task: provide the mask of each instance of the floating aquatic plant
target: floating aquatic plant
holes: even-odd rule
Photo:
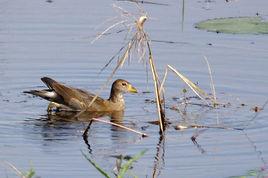
[[[258,17],[237,17],[219,18],[211,19],[197,23],[196,28],[213,32],[221,33],[242,34],[268,34],[268,22],[261,18],[262,17],[256,16]]]

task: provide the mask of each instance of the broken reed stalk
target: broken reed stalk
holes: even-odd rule
[[[185,125],[179,125],[181,124],[175,126],[176,131],[177,130],[181,130],[191,128],[201,128],[208,129],[206,128],[220,129],[231,130],[235,130],[242,131],[243,129],[244,128],[231,127],[223,126],[219,126],[215,125],[217,126],[210,125],[212,126],[206,125],[193,124]]]
[[[205,93],[207,92],[205,92],[200,88],[196,85],[190,80],[179,72],[174,68],[172,66],[168,65],[167,66],[168,68],[183,80],[191,89],[195,94],[209,106],[209,104],[206,100],[206,98],[209,98],[208,94]]]
[[[159,121],[160,131],[161,135],[164,132],[165,128],[165,113],[162,106],[161,101],[161,96],[159,84],[159,81],[156,70],[154,63],[152,54],[149,42],[147,40],[147,44],[149,52],[149,59],[150,67],[152,72],[154,83],[155,93],[157,109]]]
[[[121,128],[127,130],[138,134],[142,136],[143,137],[147,137],[149,136],[145,133],[143,133],[139,131],[132,129],[122,125],[118,124],[108,121],[96,118],[92,118],[92,120],[108,124]]]

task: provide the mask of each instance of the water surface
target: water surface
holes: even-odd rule
[[[126,79],[139,89],[140,93],[136,95],[126,95],[126,108],[123,119],[123,124],[149,134],[149,138],[142,138],[138,135],[101,123],[93,123],[90,129],[87,146],[82,135],[87,123],[78,121],[52,121],[46,112],[47,102],[24,94],[21,91],[45,87],[39,79],[43,76],[50,76],[67,84],[96,92],[103,84],[112,70],[113,65],[100,75],[97,74],[105,64],[118,50],[122,45],[123,33],[107,37],[91,45],[90,41],[102,28],[96,28],[102,22],[115,14],[111,5],[114,1],[88,1],[56,0],[51,2],[33,0],[26,1],[18,0],[9,1],[4,0],[0,2],[0,157],[0,177],[17,177],[4,161],[12,163],[20,170],[26,171],[32,166],[40,177],[102,177],[82,156],[81,150],[87,153],[107,171],[111,172],[115,165],[114,155],[133,155],[145,149],[149,150],[134,166],[132,172],[139,177],[150,177],[154,174],[164,177],[224,177],[243,175],[251,170],[267,169],[266,161],[268,157],[267,145],[268,141],[264,134],[268,132],[267,108],[256,114],[251,108],[257,106],[261,107],[268,100],[268,71],[268,49],[267,45],[268,35],[233,35],[210,33],[194,29],[194,23],[210,18],[232,16],[252,16],[257,12],[267,18],[267,2],[261,0],[253,1],[247,0],[228,3],[217,1],[210,3],[203,1],[186,1],[184,27],[181,32],[181,2],[173,1],[165,1],[170,6],[143,5],[152,18],[146,22],[146,31],[150,33],[151,39],[171,41],[176,43],[166,43],[152,42],[153,52],[161,77],[167,63],[172,65],[206,90],[210,91],[209,75],[203,56],[207,55],[212,68],[215,85],[219,100],[226,103],[230,102],[231,106],[214,110],[196,106],[188,106],[186,120],[176,111],[167,109],[167,118],[173,123],[167,130],[164,137],[158,135],[158,126],[149,124],[148,121],[157,120],[155,105],[144,101],[154,99],[154,92],[142,94],[142,91],[153,91],[151,81],[147,86],[145,66],[133,60],[132,65],[126,65],[113,77]],[[169,74],[166,84],[166,94],[167,106],[177,106],[177,101],[172,97],[182,97],[182,88],[186,86],[174,75]],[[247,128],[244,132],[236,130],[218,129],[188,129],[180,131],[174,129],[173,126],[180,123],[194,123],[202,125]],[[136,10],[127,3],[119,3],[119,5],[131,10]],[[101,97],[109,97],[109,87],[101,93]],[[194,135],[198,135],[195,145],[190,138]]]

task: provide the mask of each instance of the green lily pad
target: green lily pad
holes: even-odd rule
[[[200,22],[196,24],[196,28],[205,30],[213,32],[221,33],[242,34],[268,34],[268,22],[263,20],[261,17],[230,17],[228,18],[219,18],[211,19],[204,21]]]

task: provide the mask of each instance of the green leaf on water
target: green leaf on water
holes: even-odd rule
[[[249,170],[247,173],[248,176],[257,176],[258,174],[258,170]]]
[[[30,168],[30,170],[28,170],[25,174],[24,172],[24,177],[27,178],[33,178],[35,174],[35,172],[34,168]]]
[[[227,33],[238,34],[268,34],[268,21],[264,21],[261,17],[229,17],[227,18],[219,18],[211,19],[204,21],[202,21],[196,24],[196,28],[205,30],[213,32]]]
[[[122,166],[118,174],[117,178],[123,178],[128,170],[129,170],[133,163],[138,160],[138,159],[144,155],[147,150],[144,150],[139,153],[133,156],[133,158],[128,161],[124,164]]]

